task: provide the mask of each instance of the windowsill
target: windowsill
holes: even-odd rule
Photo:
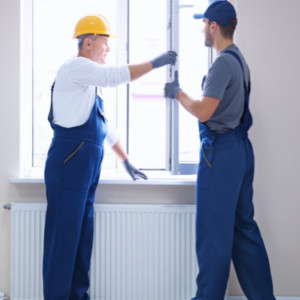
[[[99,182],[99,184],[110,185],[156,185],[160,186],[165,185],[196,186],[196,175],[172,175],[168,172],[162,171],[148,171],[144,173],[146,173],[148,177],[148,180],[132,180],[127,173],[119,172],[121,173],[111,172],[102,172]],[[26,183],[31,184],[44,184],[44,179],[42,175],[36,175],[28,177],[13,177],[9,178],[10,183],[22,184]]]

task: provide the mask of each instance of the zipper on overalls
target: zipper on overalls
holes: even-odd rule
[[[83,140],[80,145],[63,161],[64,164],[77,153],[82,146],[85,142]]]
[[[202,143],[202,152],[205,159],[209,167],[212,168],[212,166],[209,162],[205,153],[203,145],[204,147],[204,144]]]

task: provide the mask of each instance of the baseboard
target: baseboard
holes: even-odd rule
[[[300,297],[284,297],[280,296],[282,297],[276,297],[276,300],[300,300]],[[247,298],[243,296],[228,296],[228,300],[247,300]]]

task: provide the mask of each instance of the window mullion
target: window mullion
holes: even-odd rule
[[[167,99],[166,103],[167,107],[167,154],[166,156],[167,170],[170,170],[172,174],[178,174],[179,160],[179,107],[178,102],[173,99]],[[167,21],[168,19],[167,33],[168,49],[178,52],[179,48],[179,38],[178,34],[179,24],[179,14],[178,16],[179,5],[178,0],[168,0],[167,7]],[[168,67],[166,76],[167,82],[173,81],[175,71],[178,70],[178,63],[173,67]]]
[[[175,70],[179,69],[179,74],[183,74],[182,81],[184,87],[189,86],[194,97],[198,97],[200,94],[196,87],[201,79],[196,82],[195,78],[188,78],[190,72],[187,72],[188,68],[192,68],[190,56],[188,57],[187,53],[191,53],[193,55],[200,55],[204,51],[202,50],[198,53],[193,53],[187,49],[186,43],[187,41],[187,26],[192,29],[192,13],[195,6],[193,2],[189,3],[179,0],[169,0],[169,14],[170,12],[168,31],[169,49],[176,51],[178,54],[178,62],[171,72],[171,79],[167,74],[167,81],[173,81]],[[187,114],[177,101],[169,100],[167,105],[169,105],[168,113],[170,113],[169,119],[171,124],[169,129],[170,147],[170,170],[172,174],[196,174],[198,167],[198,156],[195,151],[189,148],[194,146],[187,143],[186,134],[191,134],[192,138],[196,138],[197,129],[191,122]],[[205,64],[199,60],[197,64],[201,63],[200,70],[205,72]],[[180,59],[184,60],[184,65],[180,64]],[[195,42],[195,47],[199,46],[199,42]],[[207,57],[203,53],[201,57]],[[183,23],[180,25],[181,19]],[[191,83],[195,83],[191,87]],[[197,120],[195,120],[196,125]]]

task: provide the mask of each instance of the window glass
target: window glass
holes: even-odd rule
[[[179,79],[181,87],[194,99],[200,100],[202,93],[201,89],[202,77],[207,73],[209,59],[208,54],[209,53],[208,48],[204,46],[204,37],[202,32],[203,26],[203,20],[194,20],[193,15],[196,12],[195,7],[187,5],[181,8],[179,14]],[[199,145],[200,143],[198,129],[198,120],[181,106],[179,108],[179,163],[194,162],[198,162],[199,158]],[[201,1],[203,7],[197,7],[197,12],[202,12],[205,8],[209,0],[205,1]]]
[[[166,68],[161,68],[153,71],[145,76],[130,84],[129,116],[129,153],[132,158],[140,168],[153,169],[165,169],[166,162],[166,101],[163,95],[164,84],[166,81]],[[149,1],[131,0],[130,5],[129,41],[130,41],[129,51],[130,55],[130,63],[142,62],[150,59],[166,51],[167,44],[166,39],[166,1],[156,0]]]

